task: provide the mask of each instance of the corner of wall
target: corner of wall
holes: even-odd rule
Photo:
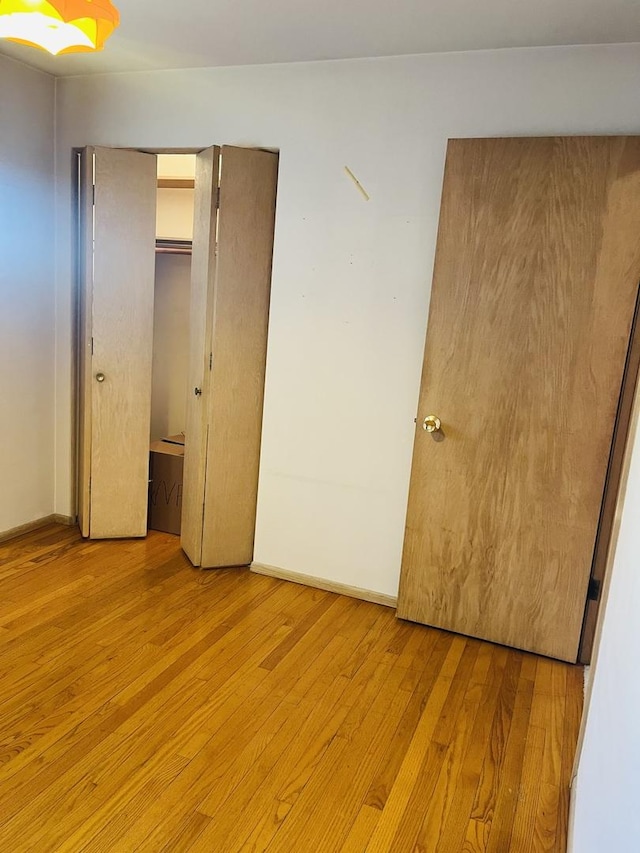
[[[59,476],[58,446],[59,434],[58,424],[59,390],[59,328],[60,320],[58,263],[59,245],[59,227],[57,211],[58,165],[58,88],[59,78],[54,77],[53,88],[53,194],[54,213],[53,232],[53,276],[54,298],[54,429],[53,439],[54,460],[53,499],[54,512],[61,512],[68,509],[58,505],[59,488],[58,484]]]

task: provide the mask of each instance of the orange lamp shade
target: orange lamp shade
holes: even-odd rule
[[[101,50],[106,40],[119,24],[119,12],[109,0],[0,0],[0,37],[42,49],[54,55],[78,52],[92,52]]]

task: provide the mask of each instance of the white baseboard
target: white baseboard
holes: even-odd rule
[[[60,524],[68,526],[72,526],[76,523],[75,519],[71,517],[58,514],[53,514],[24,524],[5,531],[0,531],[0,542],[5,542],[52,524]]]
[[[250,567],[251,571],[260,574],[339,594],[390,607],[395,608],[397,604],[397,597],[388,595],[373,591],[351,586],[337,582],[258,563],[253,562]]]

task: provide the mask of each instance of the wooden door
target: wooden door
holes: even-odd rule
[[[203,213],[196,216],[197,230],[194,239],[194,291],[201,305],[207,279],[206,324],[201,324],[192,350],[193,384],[203,392],[190,405],[197,423],[193,441],[187,425],[184,486],[187,503],[183,508],[183,546],[194,565],[210,568],[250,564],[253,556],[261,435],[278,161],[278,155],[260,150],[223,146],[221,153],[219,204],[217,224],[217,256],[214,261],[215,212],[203,183],[202,196],[195,202],[199,211],[202,203]],[[196,251],[208,260],[208,270],[196,266]],[[204,452],[206,458],[204,477],[195,470]],[[206,170],[214,182],[217,173],[214,164]],[[196,177],[196,198],[201,195]],[[190,457],[192,441],[197,445]]]
[[[155,218],[157,185],[156,156],[133,151],[95,148],[84,151],[83,164],[85,195],[82,201],[84,238],[85,248],[83,295],[81,302],[81,397],[80,497],[82,533],[95,539],[146,536],[155,263]],[[92,171],[93,187],[88,181]]]
[[[398,607],[399,617],[575,662],[640,272],[640,137],[574,138],[452,140],[448,148],[413,460]],[[442,429],[429,434],[422,426],[429,414],[441,418]]]
[[[201,566],[206,464],[209,427],[207,402],[212,394],[210,388],[214,291],[216,267],[216,243],[220,148],[215,146],[201,152],[196,159],[194,228],[191,273],[190,334],[189,380],[187,402],[181,533],[181,546],[194,566]]]
[[[253,559],[262,423],[278,165],[278,155],[267,151],[223,146],[220,185],[217,264],[213,306],[211,392],[208,400],[209,420],[202,555],[202,567],[217,567],[249,564]]]

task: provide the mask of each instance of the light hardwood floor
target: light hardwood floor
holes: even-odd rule
[[[145,541],[84,542],[74,529],[51,526],[0,546],[0,849],[4,851],[238,851],[419,851],[423,853],[565,851],[570,775],[582,705],[582,669],[397,620],[389,608],[239,570],[201,572],[191,568],[173,536],[153,532]]]

